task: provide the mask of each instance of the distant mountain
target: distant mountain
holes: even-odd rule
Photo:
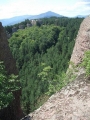
[[[33,19],[45,18],[54,17],[63,17],[63,16],[58,14],[51,11],[50,11],[37,15],[30,17]]]
[[[26,19],[35,19],[44,18],[57,17],[63,17],[63,16],[58,14],[51,11],[50,11],[37,15],[29,15],[17,16],[12,18],[6,19],[0,19],[0,23],[1,21],[3,26],[12,25],[16,24],[25,20]]]
[[[22,16],[18,16],[7,19],[0,19],[0,23],[1,21],[3,26],[11,25],[24,21],[24,20],[29,18],[33,15],[24,15]]]
[[[79,15],[75,17],[81,18],[85,18],[89,15]]]

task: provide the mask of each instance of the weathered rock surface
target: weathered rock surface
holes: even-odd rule
[[[71,58],[70,62],[71,60],[74,64],[75,62],[75,66],[76,65],[81,62],[85,51],[88,50],[90,50],[90,16],[86,18],[85,18],[81,24],[80,27],[76,40],[75,44]]]
[[[47,102],[42,106],[38,109],[32,113],[30,115],[32,119],[30,120],[90,120],[90,81],[85,78],[84,74],[83,74],[78,77],[77,78],[74,82],[70,83],[67,87],[64,88],[59,92],[51,96]]]

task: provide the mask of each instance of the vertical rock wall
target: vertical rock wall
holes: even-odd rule
[[[85,51],[90,50],[90,18],[88,15],[88,17],[84,19],[80,26],[80,29],[79,29],[75,44],[71,58],[71,60],[69,61],[71,61],[76,65],[77,65],[81,62]]]
[[[4,61],[5,66],[6,68],[6,72],[7,70],[8,74],[13,74],[11,73],[16,74],[18,74],[18,69],[17,71],[15,60],[14,60],[10,51],[10,49],[8,43],[7,36],[5,31],[4,28],[3,29],[1,22],[0,24],[0,61]]]
[[[13,74],[17,75],[18,73],[18,71],[16,67],[16,63],[12,56],[11,52],[10,51],[8,42],[6,32],[5,32],[3,27],[1,23],[0,24],[0,61],[4,61],[4,63],[6,70],[8,74]],[[23,113],[20,106],[20,100],[21,90],[17,90],[19,91],[16,91],[13,93],[15,98],[11,104],[6,108],[2,110],[0,110],[0,120],[21,120],[19,119],[23,117]]]

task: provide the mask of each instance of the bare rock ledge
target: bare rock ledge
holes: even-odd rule
[[[90,81],[85,78],[84,74],[81,75],[74,81],[67,86],[65,87],[59,92],[51,96],[47,102],[45,104],[35,111],[33,113],[29,114],[31,118],[31,120],[90,120]]]

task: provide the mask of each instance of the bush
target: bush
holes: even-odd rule
[[[87,78],[88,77],[90,76],[90,50],[85,52],[83,60],[81,65],[85,68]]]
[[[18,76],[13,75],[13,74],[9,76],[9,74],[8,76],[6,70],[5,72],[5,67],[3,63],[4,62],[0,62],[0,109],[4,109],[3,108],[8,106],[9,104],[14,98],[12,91],[14,91],[20,88],[18,85],[19,81],[17,79]]]
[[[48,83],[48,91],[45,93],[50,96],[56,92],[60,90],[61,90],[62,87],[66,86],[69,82],[73,81],[76,77],[77,76],[73,74],[72,69],[68,69],[68,73],[66,75],[66,73],[62,71],[61,74],[57,75],[59,74],[57,74],[53,76],[51,72],[52,68],[49,66],[45,66],[45,64],[43,64],[41,65],[45,67],[43,68],[42,72],[41,72],[37,75],[41,78],[42,82],[45,81]],[[76,69],[74,68],[73,68],[74,70]]]

